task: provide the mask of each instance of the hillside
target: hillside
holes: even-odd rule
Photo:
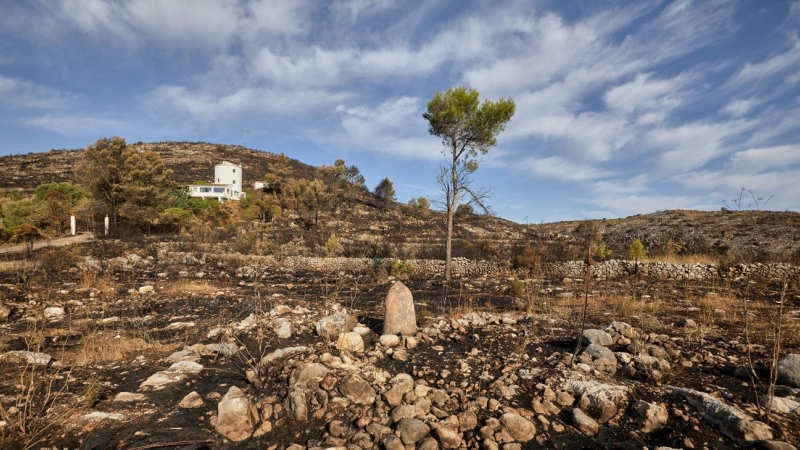
[[[627,248],[634,239],[642,240],[649,253],[658,256],[670,253],[707,256],[728,261],[766,262],[771,261],[800,262],[800,214],[792,212],[752,211],[691,211],[675,210],[595,221],[603,233],[605,243],[613,252],[612,257],[626,257]],[[346,256],[376,256],[441,258],[443,254],[444,223],[441,214],[435,212],[423,217],[414,214],[402,204],[387,213],[376,208],[368,197],[350,206],[349,210],[326,216],[317,229],[310,232],[288,226],[292,220],[280,222],[265,232],[281,245],[301,239],[310,247],[323,246],[330,233],[336,232],[342,239]],[[493,217],[474,215],[460,218],[456,223],[454,255],[477,259],[509,260],[527,246],[538,247],[543,260],[581,259],[580,240],[574,233],[580,221],[524,225]],[[173,171],[176,182],[185,183],[212,178],[214,163],[226,160],[243,165],[246,185],[261,179],[276,155],[239,146],[205,143],[177,142],[139,143],[130,144],[139,149],[156,151]],[[72,180],[72,171],[83,150],[52,150],[48,152],[0,157],[0,189],[30,193],[38,185],[47,182]],[[294,173],[307,179],[313,176],[315,168],[293,159]],[[295,217],[288,211],[287,218]]]
[[[201,180],[212,180],[214,165],[225,160],[242,165],[244,172],[244,183],[251,186],[254,181],[261,181],[267,170],[268,165],[277,155],[262,151],[245,148],[241,146],[188,142],[166,142],[146,143],[138,142],[129,145],[139,149],[155,151],[174,172],[174,179],[180,183],[190,183]],[[73,170],[84,149],[75,150],[52,150],[47,152],[5,156],[0,158],[0,169],[5,174],[0,179],[0,189],[9,189],[30,192],[42,183],[71,181],[73,174]],[[310,177],[315,168],[292,159],[292,164],[296,174],[301,177]]]

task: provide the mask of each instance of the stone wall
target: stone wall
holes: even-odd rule
[[[791,280],[800,281],[800,267],[784,264],[741,264],[731,267],[722,267],[712,264],[674,264],[662,262],[638,262],[619,260],[610,260],[592,266],[592,277],[596,279],[613,279],[637,275],[642,277],[675,280],[754,279],[780,281],[787,277]],[[236,273],[253,273],[257,270],[270,270],[292,272],[337,272],[360,273],[378,270],[382,267],[387,268],[394,259],[384,258],[332,258],[297,256],[281,258],[235,254],[218,255],[214,259],[236,260],[240,268]],[[488,275],[514,275],[514,270],[507,264],[489,261],[475,261],[462,258],[452,258],[452,271],[454,278],[472,278]],[[583,278],[585,271],[584,261],[571,261],[562,263],[550,263],[542,266],[542,274],[548,279]],[[444,274],[444,260],[401,260],[408,274],[429,277]],[[194,265],[191,254],[169,252],[160,256],[161,262]],[[199,260],[195,264],[205,264]]]

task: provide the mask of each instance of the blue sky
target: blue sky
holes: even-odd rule
[[[770,201],[766,209],[797,210],[800,203],[800,2],[764,1],[426,1],[347,0],[327,2],[304,0],[128,0],[4,0],[0,20],[0,155],[83,147],[101,137],[118,135],[135,141],[196,140],[229,144],[242,144],[245,126],[247,147],[285,154],[311,164],[332,164],[338,157],[358,166],[372,188],[385,176],[393,180],[400,202],[419,196],[437,197],[436,175],[442,158],[440,140],[429,135],[422,114],[434,92],[462,84],[477,89],[483,98],[514,98],[518,111],[473,178],[476,185],[493,187],[492,207],[499,216],[519,222],[618,217],[676,208],[716,210],[746,187]]]

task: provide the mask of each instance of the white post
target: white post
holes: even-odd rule
[[[108,235],[109,231],[109,226],[110,224],[108,215],[105,215],[104,224],[104,231],[105,235]]]
[[[76,235],[76,217],[73,215],[71,215],[70,220],[70,225],[71,235]]]

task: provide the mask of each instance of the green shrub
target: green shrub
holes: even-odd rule
[[[515,280],[511,282],[511,294],[515,297],[521,297],[525,294],[526,290],[526,282],[519,280]]]

